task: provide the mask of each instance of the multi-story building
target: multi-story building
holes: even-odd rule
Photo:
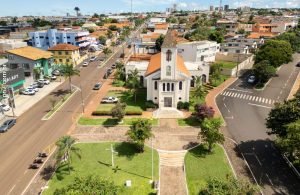
[[[0,39],[0,53],[5,53],[5,51],[18,48],[27,46],[27,43],[22,41],[23,40],[7,39]]]
[[[26,47],[17,48],[17,49],[8,50],[7,53],[8,60],[7,64],[7,68],[12,69],[16,69],[21,68],[24,70],[24,74],[30,84],[32,82],[34,75],[34,69],[38,69],[40,73],[40,77],[49,76],[50,76],[52,72],[53,58],[53,54],[50,52],[46,51],[36,48],[30,46],[26,46]]]
[[[79,47],[73,45],[67,44],[58,44],[48,49],[49,52],[50,50],[53,54],[54,64],[60,65],[62,64],[67,65],[71,65],[75,66],[81,63],[82,61],[79,50]]]
[[[229,5],[224,5],[224,11],[229,11]]]
[[[197,41],[193,42],[186,42],[177,44],[178,52],[178,54],[182,56],[185,61],[198,62],[214,62],[216,53],[219,52],[220,46],[217,42],[209,41]]]
[[[217,27],[221,28],[225,28],[226,30],[226,32],[231,33],[235,33],[237,31],[238,27],[238,22],[231,20],[218,20],[216,26]]]
[[[61,43],[69,44],[80,47],[82,49],[86,48],[87,47],[91,44],[95,42],[96,42],[95,38],[89,37],[89,32],[87,31],[74,30],[70,29],[66,29],[59,31],[56,29],[50,29],[46,31],[42,31],[30,32],[29,35],[30,39],[31,37],[31,42],[32,46],[46,50],[49,48]]]

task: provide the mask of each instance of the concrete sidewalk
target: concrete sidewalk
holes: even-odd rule
[[[42,88],[39,88],[39,90],[36,94],[32,96],[28,95],[16,95],[15,98],[15,103],[16,107],[14,110],[15,116],[18,117],[28,110],[38,102],[42,99],[48,95],[57,87],[61,84],[63,83],[63,79],[62,81],[54,81],[49,84],[50,85],[46,85]],[[13,115],[12,108],[10,111],[6,112],[4,117],[1,113],[0,118],[1,123],[5,118],[9,118],[13,117]],[[49,109],[50,107],[50,102],[49,104]]]

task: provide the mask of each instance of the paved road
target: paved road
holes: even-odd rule
[[[282,102],[287,98],[292,86],[295,81],[296,77],[300,70],[300,68],[295,67],[296,62],[300,61],[300,54],[294,56],[294,61],[288,64],[283,65],[278,72],[278,76],[273,78],[264,90],[261,91],[253,90],[251,86],[247,85],[244,78],[239,79],[226,89],[216,98],[217,104],[226,122],[229,131],[235,141],[239,144],[239,148],[245,157],[250,166],[257,181],[263,188],[264,194],[300,194],[300,182],[292,171],[285,162],[278,151],[274,146],[272,141],[272,136],[268,135],[265,125],[265,119],[275,102]]]
[[[74,122],[74,119],[81,113],[81,103],[80,92],[77,92],[51,120],[45,121],[40,120],[46,113],[50,106],[49,99],[55,94],[48,95],[21,116],[17,120],[17,124],[6,133],[0,135],[0,142],[1,146],[0,151],[0,160],[1,164],[0,169],[0,194],[20,194],[36,172],[36,170],[28,170],[28,166],[33,160],[38,152],[41,151],[54,142],[68,131]],[[85,68],[81,68],[81,77],[73,77],[72,81],[74,85],[79,86],[81,85],[83,90],[83,97],[85,104],[92,98],[95,92],[92,91],[92,88],[95,83],[101,81],[104,75],[106,67],[99,68],[99,61],[96,61],[89,64],[89,66]],[[117,56],[121,55],[121,49],[113,58],[109,60],[106,66],[109,66],[117,60]],[[68,83],[66,82],[56,89],[56,91],[68,89]]]

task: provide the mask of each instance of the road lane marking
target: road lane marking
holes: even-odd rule
[[[248,103],[249,105],[254,106],[265,108],[270,109],[272,109],[272,107],[270,107],[262,105],[256,104]]]
[[[224,117],[227,119],[234,119],[234,117],[232,116],[230,117]]]
[[[249,95],[243,94],[242,98],[245,99],[247,95],[248,96]]]
[[[259,102],[261,102],[262,98],[260,96],[259,98]]]
[[[271,104],[272,104],[272,100],[270,98],[268,103]]]
[[[246,100],[248,100],[250,96],[248,95],[246,95]]]
[[[235,91],[249,93],[253,93],[253,92],[245,90],[240,90],[233,88],[227,88],[227,90]]]
[[[223,102],[225,99],[225,97],[223,97]]]
[[[253,154],[258,162],[261,167],[262,165],[262,164],[258,157],[254,152]]]
[[[224,96],[227,96],[229,93],[227,90],[224,94]]]
[[[263,99],[262,97],[262,101],[264,104],[266,99],[264,97]]]
[[[254,101],[257,101],[259,98],[260,97],[256,97]]]
[[[8,195],[11,193],[16,186],[16,184],[14,184],[12,188],[9,190]]]
[[[237,94],[237,98],[241,98],[241,94]]]
[[[235,93],[234,96],[235,97],[237,97],[239,95]]]
[[[269,181],[272,186],[274,186],[274,185],[270,178],[268,174],[267,173],[265,174]]]

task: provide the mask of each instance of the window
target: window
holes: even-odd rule
[[[30,68],[29,64],[25,63],[27,64],[22,64],[23,69],[28,69],[26,70],[30,69]]]
[[[64,53],[67,55],[70,53],[67,51]]]
[[[157,97],[153,98],[156,100],[157,100]]]
[[[171,76],[171,66],[167,66],[166,69],[166,76]]]
[[[8,59],[10,60],[14,60],[14,56],[12,55],[8,55]]]
[[[171,86],[171,91],[174,91],[174,83],[172,83]]]
[[[179,90],[182,90],[182,81],[180,81],[179,84]]]
[[[60,59],[59,58],[59,62],[62,62],[64,60]]]
[[[167,83],[167,91],[170,91],[170,83]]]
[[[240,50],[236,50],[236,53],[240,53]]]
[[[168,61],[168,62],[172,60],[172,56],[171,58],[172,54],[171,50],[168,50],[166,53],[166,61]]]
[[[60,51],[57,53],[60,55],[62,55],[62,52]]]
[[[66,62],[69,62],[69,59],[66,59]]]
[[[163,91],[165,91],[165,83],[163,83]]]
[[[67,36],[67,39],[70,39],[70,36]]]
[[[154,89],[157,90],[157,81],[155,81],[154,84]]]
[[[46,37],[47,41],[49,38],[50,37]]]
[[[44,39],[44,36],[41,36],[38,38],[43,39]]]
[[[201,56],[201,61],[204,61],[204,56]]]

